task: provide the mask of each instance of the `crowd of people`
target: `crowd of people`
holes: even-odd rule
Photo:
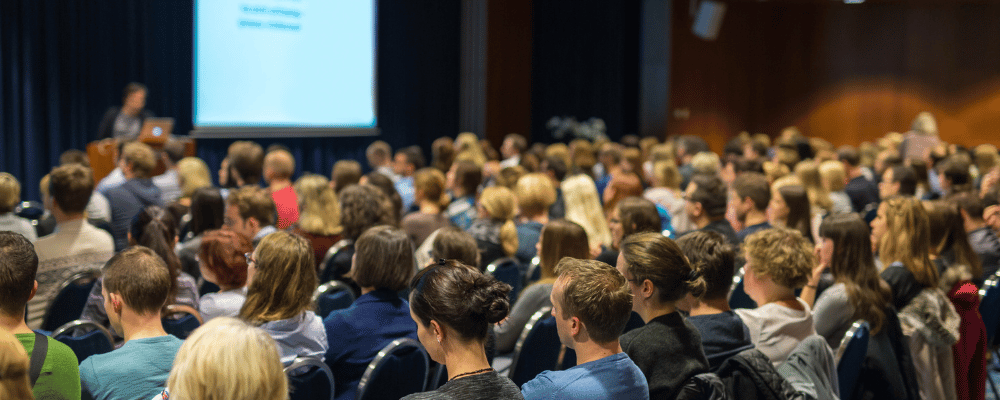
[[[353,160],[338,160],[328,177],[308,172],[294,179],[295,159],[287,148],[239,140],[230,146],[214,180],[206,163],[169,141],[159,152],[138,141],[119,142],[116,169],[96,185],[85,153],[71,149],[41,182],[46,215],[32,222],[15,215],[21,182],[0,172],[0,338],[3,343],[0,392],[22,399],[32,392],[36,398],[287,398],[289,386],[283,369],[299,357],[319,357],[333,370],[336,399],[353,399],[366,367],[387,344],[400,337],[418,340],[432,360],[447,367],[447,383],[405,399],[684,399],[699,391],[765,388],[786,396],[806,390],[817,398],[984,399],[987,352],[985,326],[978,310],[978,290],[1000,267],[1000,156],[992,144],[968,148],[939,141],[932,116],[920,115],[906,134],[889,133],[875,143],[838,147],[790,127],[777,136],[740,134],[727,143],[721,156],[699,137],[641,138],[627,134],[620,141],[576,139],[568,143],[532,144],[516,133],[505,137],[499,151],[471,132],[435,140],[430,164],[418,146],[396,150],[377,140],[366,149],[368,168]],[[67,346],[39,332],[48,309],[66,278],[90,269],[102,271],[79,318],[106,326],[119,344],[115,350],[79,361]],[[575,351],[577,365],[543,372],[519,387],[490,364],[494,357],[512,353],[532,314],[549,308],[562,345]],[[854,393],[839,393],[833,355],[852,326],[862,320],[870,326],[871,343]],[[351,306],[322,316],[312,305],[317,285],[338,280],[357,297]],[[165,332],[161,318],[172,304],[198,311],[205,323],[184,341]],[[488,265],[514,264],[527,286],[507,284],[490,275]],[[734,276],[756,307],[730,307]],[[34,373],[38,347],[43,348],[41,374]],[[625,332],[634,312],[644,324]],[[152,176],[159,163],[167,172]]]

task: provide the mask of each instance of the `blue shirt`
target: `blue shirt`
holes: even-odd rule
[[[458,198],[452,201],[447,208],[446,213],[453,224],[463,230],[467,230],[471,225],[473,220],[477,218],[478,214],[474,197],[470,196],[465,196],[467,197]]]
[[[90,356],[79,365],[83,398],[104,399],[148,399],[160,393],[164,388],[176,354],[183,342],[172,335],[129,340],[121,348],[107,353]]]
[[[522,385],[521,392],[526,400],[539,399],[563,399],[596,400],[613,399],[618,400],[649,399],[649,393],[646,379],[642,372],[625,353],[621,352],[601,359],[579,365],[563,371],[545,371],[532,380]]]
[[[324,361],[329,365],[335,377],[335,395],[337,400],[354,399],[358,383],[368,365],[375,357],[379,351],[395,339],[406,337],[417,340],[416,325],[410,316],[408,303],[390,290],[380,289],[360,296],[349,308],[332,312],[324,321],[329,347]]]
[[[769,229],[772,227],[769,222],[766,221],[758,224],[745,227],[745,228],[736,234],[738,238],[740,243],[745,242],[746,238],[752,234],[764,230]]]
[[[413,175],[405,177],[401,176],[395,183],[395,187],[402,200],[403,214],[405,214],[410,209],[414,202],[415,192]]]
[[[516,230],[518,238],[518,249],[515,254],[520,263],[525,266],[530,265],[532,259],[536,256],[537,252],[536,245],[540,238],[541,231],[544,225],[538,222],[532,221],[527,221],[516,226]]]

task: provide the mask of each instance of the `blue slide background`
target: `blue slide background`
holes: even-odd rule
[[[197,0],[196,4],[194,110],[194,126],[202,127],[375,127],[374,26],[374,11],[372,0]]]

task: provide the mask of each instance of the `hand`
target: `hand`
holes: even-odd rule
[[[817,261],[815,265],[812,270],[812,275],[810,279],[808,284],[814,286],[818,284],[822,276],[823,271],[828,267],[827,263],[822,261],[821,252],[821,247],[817,246],[814,250],[814,255]]]

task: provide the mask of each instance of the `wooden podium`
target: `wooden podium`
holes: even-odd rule
[[[87,152],[93,173],[95,184],[112,172],[116,167],[115,161],[117,157],[117,142],[112,139],[91,142],[87,146]],[[163,147],[164,143],[159,143],[145,142],[157,152],[157,166],[153,172],[153,176],[162,174],[166,169],[159,152]],[[195,140],[187,137],[175,137],[172,139],[184,143],[185,150],[184,153],[186,157],[192,157],[196,155],[196,151]]]

